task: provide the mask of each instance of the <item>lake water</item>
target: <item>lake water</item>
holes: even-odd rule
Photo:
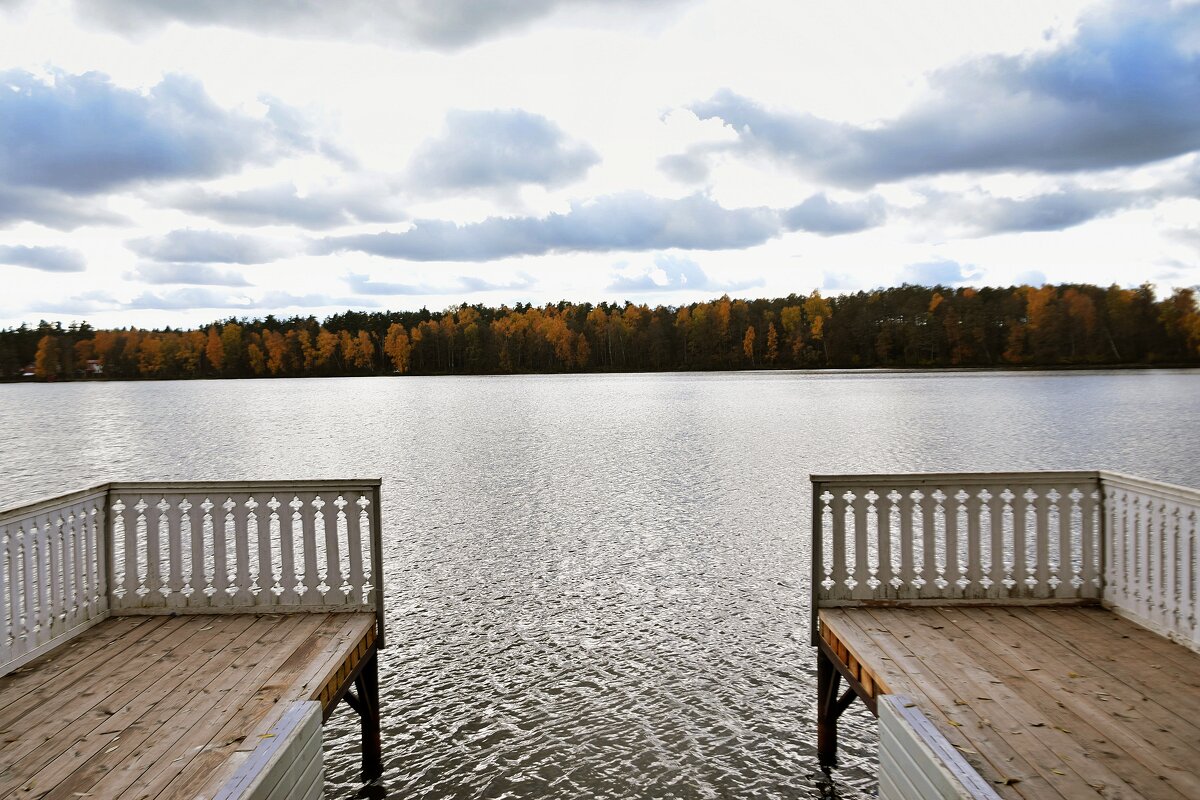
[[[343,379],[0,385],[0,507],[111,480],[346,478],[383,476],[388,640],[382,663],[387,794],[416,798],[503,797],[872,797],[875,723],[859,705],[843,722],[843,766],[827,786],[815,764],[815,657],[808,643],[808,473],[1106,468],[1200,486],[1200,371],[1051,373],[1047,374],[778,373]],[[326,754],[331,798],[356,795],[358,763],[356,719],[345,709],[334,721]]]

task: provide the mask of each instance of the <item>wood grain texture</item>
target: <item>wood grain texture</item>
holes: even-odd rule
[[[322,689],[321,681],[338,670],[376,623],[373,612],[288,615],[200,615],[115,618],[105,621],[12,675],[0,677],[0,795],[34,798],[81,797],[191,798],[220,786],[238,762],[237,753],[247,750],[293,701],[314,699]]]
[[[1200,655],[1102,609],[1091,607],[982,607],[949,605],[938,607],[821,609],[820,625],[834,631],[862,663],[895,690],[910,695],[940,731],[1002,796],[1029,798],[1200,798]]]

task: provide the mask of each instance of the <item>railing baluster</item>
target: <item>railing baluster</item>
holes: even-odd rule
[[[985,569],[983,554],[985,548],[982,533],[982,522],[983,504],[977,493],[969,492],[964,489],[959,492],[961,496],[960,502],[966,507],[967,562],[964,578],[966,582],[964,589],[966,596],[980,598],[987,596],[987,588],[983,584]]]
[[[834,599],[848,597],[847,586],[848,576],[846,550],[846,498],[836,492],[831,502],[832,520],[831,543],[832,566],[831,577],[834,584],[830,597]]]
[[[300,604],[301,598],[298,588],[301,582],[301,572],[297,571],[296,544],[298,534],[302,538],[302,517],[300,513],[303,503],[298,496],[294,496],[286,505],[287,512],[281,515],[282,570],[284,591],[281,597],[281,603],[292,604]]]
[[[351,595],[360,606],[364,602],[364,587],[365,581],[363,567],[363,546],[360,521],[364,507],[361,503],[363,499],[363,494],[356,492],[351,496],[355,499],[346,506],[347,545],[349,556],[349,568],[350,572],[348,581],[351,587]]]
[[[903,582],[898,592],[899,598],[910,598],[918,596],[919,590],[914,562],[914,542],[913,529],[914,499],[910,490],[900,488],[900,576]]]
[[[252,605],[255,598],[250,590],[251,579],[249,518],[247,504],[248,497],[239,494],[231,499],[233,504],[230,510],[233,521],[234,549],[236,560],[232,583],[236,590],[232,595],[230,605],[237,606]]]
[[[337,502],[341,495],[336,495],[327,503],[324,519],[324,529],[326,564],[326,582],[329,588],[326,594],[326,602],[332,602],[336,600],[338,595],[342,595],[342,577],[340,564],[341,556],[341,548],[339,540],[339,516],[341,509]]]
[[[301,525],[303,548],[303,583],[306,589],[300,602],[305,605],[319,605],[324,602],[319,590],[320,580],[316,549],[317,542],[315,518],[317,510],[313,505],[319,495],[310,494],[301,497],[305,500],[301,513]]]
[[[228,544],[229,536],[226,504],[231,504],[230,499],[217,504],[214,496],[211,512],[213,564],[211,582],[213,592],[210,598],[211,604],[218,607],[226,606],[229,596],[227,590],[229,585]]]
[[[35,537],[35,549],[32,560],[32,567],[34,575],[34,622],[37,633],[37,643],[40,644],[48,639],[49,617],[48,571],[49,531],[51,526],[50,515],[46,514],[38,520]]]
[[[923,558],[922,575],[925,582],[922,586],[921,597],[934,597],[940,595],[941,589],[938,585],[939,580],[936,535],[936,517],[935,510],[937,502],[934,496],[934,492],[925,492],[918,502],[918,506],[921,512],[921,526],[920,537],[922,544],[922,554]]]
[[[85,529],[87,512],[85,506],[81,504],[70,510],[66,518],[63,532],[62,569],[62,593],[64,628],[68,630],[76,624],[79,618],[80,597],[78,591],[79,539],[81,531]]]
[[[59,511],[47,515],[47,521],[51,526],[48,532],[48,556],[47,567],[49,578],[48,582],[47,639],[51,639],[60,634],[63,626],[63,620],[59,615],[65,607],[62,589],[66,579],[63,557],[63,544],[64,528],[68,522]],[[67,509],[68,517],[71,510]]]
[[[106,498],[102,497],[90,503],[88,522],[83,534],[83,549],[81,567],[84,616],[90,620],[108,612],[112,603],[108,575],[111,556],[109,541],[109,510]]]
[[[15,605],[9,593],[11,585],[10,526],[5,524],[0,526],[0,599],[4,600],[6,606],[0,614],[0,663],[6,663],[12,659],[12,615]]]
[[[271,606],[276,604],[276,595],[271,591],[274,585],[273,572],[274,560],[272,550],[273,543],[270,495],[262,495],[267,502],[263,503],[257,498],[252,498],[256,505],[250,510],[256,520],[257,542],[257,592],[254,602],[256,606]]]
[[[895,577],[893,563],[894,552],[893,535],[893,511],[896,507],[898,496],[892,491],[880,497],[876,504],[877,512],[878,550],[878,572],[877,576],[881,591],[885,594],[890,594],[896,590],[893,584]],[[882,502],[886,499],[888,501],[886,505]]]
[[[183,519],[184,515],[181,505],[183,497],[177,494],[164,495],[163,500],[166,505],[166,531],[167,563],[166,578],[163,582],[166,592],[167,605],[176,608],[186,607],[188,598],[183,594],[185,585],[189,578],[189,571],[185,571],[185,554],[191,552],[186,543],[191,531],[184,531]]]
[[[944,579],[946,585],[944,590],[948,596],[953,597],[961,596],[962,589],[957,582],[960,576],[959,571],[959,528],[958,511],[954,495],[947,495],[943,492],[946,497],[942,502],[945,537],[945,560]]]

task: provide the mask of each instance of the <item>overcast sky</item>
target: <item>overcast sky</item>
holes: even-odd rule
[[[191,326],[231,315],[317,314],[354,309],[438,309],[461,302],[634,301],[677,305],[726,293],[747,297],[858,290],[907,282],[988,285],[1030,282],[1154,283],[1163,291],[1200,282],[1200,3],[1165,0],[1096,3],[1082,0],[846,0],[379,0],[0,0],[0,325],[86,319],[98,326]]]

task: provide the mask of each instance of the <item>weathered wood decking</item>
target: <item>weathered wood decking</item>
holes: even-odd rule
[[[212,798],[250,753],[293,700],[318,700],[328,715],[369,654],[373,661],[376,621],[372,613],[243,614],[117,617],[108,619],[10,675],[0,677],[0,796],[39,798]]]
[[[945,737],[1001,796],[1016,798],[1092,798],[1099,797],[1200,798],[1200,655],[1098,607],[1016,607],[930,606],[902,608],[832,608],[819,611],[822,639],[871,695],[900,692],[913,699]]]

